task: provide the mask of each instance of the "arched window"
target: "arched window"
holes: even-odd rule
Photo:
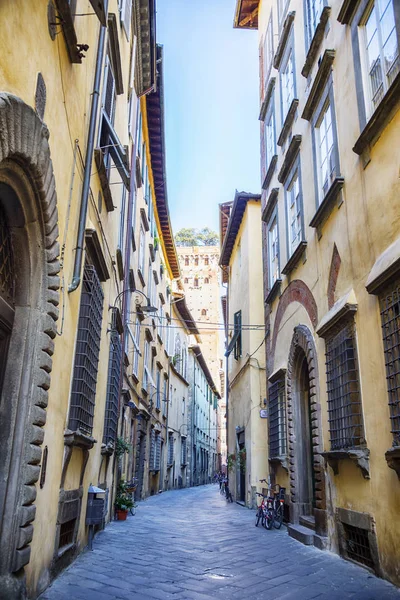
[[[203,316],[207,316],[207,311],[206,309],[202,309],[201,314]]]
[[[198,287],[198,278],[195,278],[194,281],[194,287]]]
[[[184,283],[187,284],[188,284],[188,278],[184,278]]]
[[[189,258],[187,257],[185,257],[185,266],[189,266]]]
[[[195,261],[194,262],[195,266],[198,266],[199,262],[199,258],[197,257],[195,257]]]
[[[204,258],[204,263],[205,265],[209,265],[209,258],[207,257]]]
[[[209,278],[205,278],[204,281],[205,284],[209,284]]]

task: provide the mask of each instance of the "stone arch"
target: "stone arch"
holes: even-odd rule
[[[319,383],[317,353],[312,333],[306,325],[298,325],[294,329],[288,360],[287,375],[287,396],[288,430],[289,469],[290,479],[290,491],[292,507],[298,502],[298,476],[295,449],[296,436],[302,433],[296,430],[294,386],[300,355],[305,356],[308,368],[309,390],[309,399],[311,415],[312,459],[312,463],[314,478],[315,504],[317,511],[326,511],[325,477],[323,460],[320,454],[323,445],[322,434],[321,411],[319,399]],[[295,517],[296,521],[296,510],[294,510]]]
[[[335,294],[337,282],[341,264],[341,258],[336,245],[334,242],[331,262],[329,274],[327,291],[328,303],[328,308],[331,309],[335,302]]]
[[[298,302],[305,308],[309,316],[311,322],[314,328],[318,325],[318,311],[316,303],[312,293],[306,284],[300,280],[293,280],[285,289],[280,298],[274,322],[274,324],[271,345],[271,358],[273,359],[280,325],[285,312],[288,306],[293,302]]]
[[[32,108],[13,95],[0,92],[0,200],[12,233],[16,267],[15,318],[11,334],[0,405],[2,454],[0,464],[0,510],[3,518],[0,524],[0,584],[7,597],[18,597],[24,587],[23,567],[29,562],[35,512],[36,484],[40,474],[41,446],[43,441],[51,373],[58,312],[60,281],[58,275],[59,271],[58,216],[55,183],[48,141],[49,131]]]

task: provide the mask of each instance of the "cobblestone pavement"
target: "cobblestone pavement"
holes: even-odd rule
[[[85,552],[64,572],[42,596],[40,600],[149,600],[153,599],[166,600],[244,600],[267,599],[307,600],[315,598],[330,600],[400,600],[400,591],[389,583],[372,575],[367,571],[330,553],[307,547],[289,537],[284,526],[281,530],[266,531],[263,527],[254,527],[255,512],[234,504],[227,504],[215,485],[162,493],[140,503],[135,516],[129,517],[126,522],[113,522],[94,539],[94,552]]]

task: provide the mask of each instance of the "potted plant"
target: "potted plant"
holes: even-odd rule
[[[123,437],[118,437],[116,441],[115,449],[115,453],[118,458],[120,458],[124,453],[128,453],[129,454],[132,450],[132,445],[126,441]]]
[[[131,495],[128,491],[128,486],[125,481],[121,480],[118,486],[115,500],[114,504],[116,511],[117,516],[117,520],[126,520],[128,511],[133,508],[134,504]]]
[[[236,459],[236,455],[234,454],[229,454],[227,458],[227,471],[229,472],[233,470],[235,465]]]

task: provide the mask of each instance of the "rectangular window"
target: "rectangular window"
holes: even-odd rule
[[[278,226],[277,215],[275,215],[270,223],[268,230],[268,254],[269,276],[269,285],[270,289],[273,287],[274,283],[278,280],[280,275],[279,270],[279,251],[278,230]]]
[[[277,154],[276,141],[275,114],[274,102],[272,98],[269,107],[267,111],[264,123],[265,146],[266,160],[266,170],[268,170],[270,164],[273,157]]]
[[[234,357],[237,361],[242,355],[242,322],[241,311],[239,311],[234,314],[234,337],[236,337],[236,340],[234,348]]]
[[[286,190],[288,225],[289,257],[293,254],[302,239],[302,202],[299,177],[299,172],[296,170]]]
[[[182,400],[182,415],[185,415],[185,397],[183,397]]]
[[[184,466],[187,464],[187,441],[185,437],[182,437],[181,442],[181,465]]]
[[[105,114],[112,125],[114,126],[116,101],[116,91],[115,78],[112,67],[110,56],[107,54],[105,62],[105,67],[103,87],[103,114]],[[105,167],[108,171],[108,176],[110,173],[110,149],[111,141],[108,128],[104,122],[104,118],[102,118],[100,132],[100,147],[103,153]]]
[[[356,344],[354,323],[352,321],[326,340],[326,365],[328,400],[328,416],[331,446],[332,450],[351,448],[365,444],[364,436],[362,412],[356,351]]]
[[[60,529],[59,545],[59,549],[63,548],[73,543],[74,541],[74,535],[76,524],[76,518],[61,524]]]
[[[264,69],[264,90],[266,90],[271,68],[274,55],[273,33],[272,16],[271,12],[265,36],[264,45],[264,51],[263,55],[264,61],[263,65]]]
[[[286,412],[285,385],[285,377],[283,376],[271,383],[268,391],[269,407],[269,454],[270,458],[276,458],[286,456],[287,452]]]
[[[289,0],[278,0],[278,17],[280,26],[282,26],[284,20],[286,16],[287,11],[289,2]]]
[[[149,463],[149,470],[154,472],[155,468],[156,446],[156,433],[154,429],[154,428],[151,429],[150,438],[150,442]]]
[[[364,82],[367,99],[366,106],[368,117],[373,113],[396,76],[400,69],[399,47],[395,22],[393,0],[380,0],[371,4],[361,23],[360,31],[364,68]]]
[[[320,20],[321,15],[324,7],[324,0],[307,0],[306,11],[307,9],[307,17],[309,36],[309,44],[310,44]]]
[[[160,471],[161,461],[161,445],[162,441],[161,438],[161,434],[158,432],[156,432],[155,441],[155,461],[154,470],[156,471]]]
[[[140,320],[136,316],[135,329],[134,335],[133,336],[128,324],[128,330],[132,339],[134,347],[133,359],[132,364],[132,371],[134,376],[138,377],[138,371],[140,352],[140,337],[141,325]]]
[[[168,437],[168,465],[172,465],[174,461],[174,436],[173,432],[169,432]]]
[[[164,379],[163,388],[162,408],[162,412],[163,416],[166,416],[167,404],[167,400],[168,400],[167,396],[168,390],[168,381],[165,377]]]
[[[110,345],[108,367],[107,392],[103,441],[103,445],[114,444],[117,436],[118,408],[119,400],[119,388],[121,371],[122,351],[121,339],[116,327],[117,309],[112,309],[111,318]]]
[[[329,99],[323,108],[315,125],[316,143],[317,168],[318,190],[318,200],[320,204],[324,198],[328,191],[336,176],[336,151],[334,141],[333,129],[332,108]]]
[[[148,389],[149,379],[149,371],[148,367],[150,350],[150,346],[149,341],[145,340],[144,350],[143,365],[143,389],[147,390]]]
[[[282,107],[282,123],[284,122],[289,111],[291,104],[295,97],[295,75],[294,71],[293,50],[291,49],[288,55],[286,62],[283,66],[280,77],[281,85]]]
[[[385,360],[386,374],[391,424],[391,430],[395,444],[400,446],[400,282],[399,280],[392,284],[391,288],[386,290],[385,294],[380,296],[380,307]]]
[[[83,277],[75,357],[68,428],[72,431],[80,430],[90,436],[92,433],[100,346],[104,295],[95,267],[85,262]]]
[[[142,222],[140,223],[139,244],[139,253],[138,262],[139,270],[141,271],[142,275],[144,275],[145,253],[145,231]]]
[[[161,372],[159,368],[157,369],[156,378],[156,409],[160,410],[161,408]]]

